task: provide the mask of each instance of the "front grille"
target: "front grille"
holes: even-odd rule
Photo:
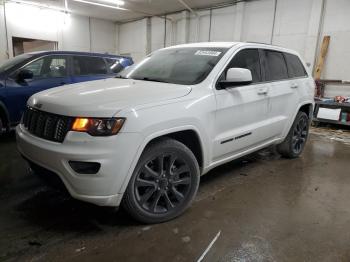
[[[58,142],[62,143],[67,133],[71,128],[72,123],[74,118],[45,112],[34,109],[28,107],[24,113],[22,122],[25,128],[32,134],[38,137],[52,141]]]

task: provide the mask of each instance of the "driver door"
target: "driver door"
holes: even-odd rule
[[[9,112],[11,121],[16,123],[20,121],[21,116],[26,106],[27,101],[29,97],[38,92],[51,88],[71,83],[71,81],[68,72],[68,56],[60,55],[54,55],[50,56],[45,56],[37,59],[29,63],[9,76],[6,81],[8,102],[15,106],[11,107],[12,110]],[[17,77],[18,72],[23,69],[30,70],[33,74],[33,78],[20,80]]]
[[[218,81],[226,79],[226,72],[228,68],[245,68],[250,70],[252,74],[252,83],[248,85],[237,86],[216,91],[217,109],[214,127],[216,136],[214,140],[213,151],[213,162],[238,154],[263,143],[269,138],[268,121],[268,89],[266,84],[262,83],[261,66],[258,49],[243,49],[236,53]]]

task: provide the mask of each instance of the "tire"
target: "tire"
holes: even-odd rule
[[[0,118],[0,134],[1,136],[4,132],[3,128],[4,129],[3,121],[1,117]]]
[[[277,150],[283,157],[290,158],[295,158],[299,157],[303,150],[305,146],[307,139],[309,131],[309,119],[307,114],[301,111],[299,111],[288,134],[286,138],[282,143],[277,146]]]
[[[142,154],[137,164],[129,183],[123,199],[122,205],[131,216],[137,221],[148,224],[159,223],[170,220],[182,214],[189,206],[192,202],[197,192],[200,179],[200,173],[198,163],[192,151],[183,144],[173,139],[166,138],[150,144]]]

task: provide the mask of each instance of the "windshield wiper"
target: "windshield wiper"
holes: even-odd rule
[[[155,82],[169,83],[168,81],[154,78],[144,77],[142,78],[133,78],[136,80],[150,81]]]
[[[115,78],[125,79],[129,79],[127,77],[120,75],[116,75]]]

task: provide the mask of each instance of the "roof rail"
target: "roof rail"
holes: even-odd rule
[[[268,43],[261,42],[249,41],[245,41],[245,43],[250,43],[261,44],[274,46],[276,46]]]

